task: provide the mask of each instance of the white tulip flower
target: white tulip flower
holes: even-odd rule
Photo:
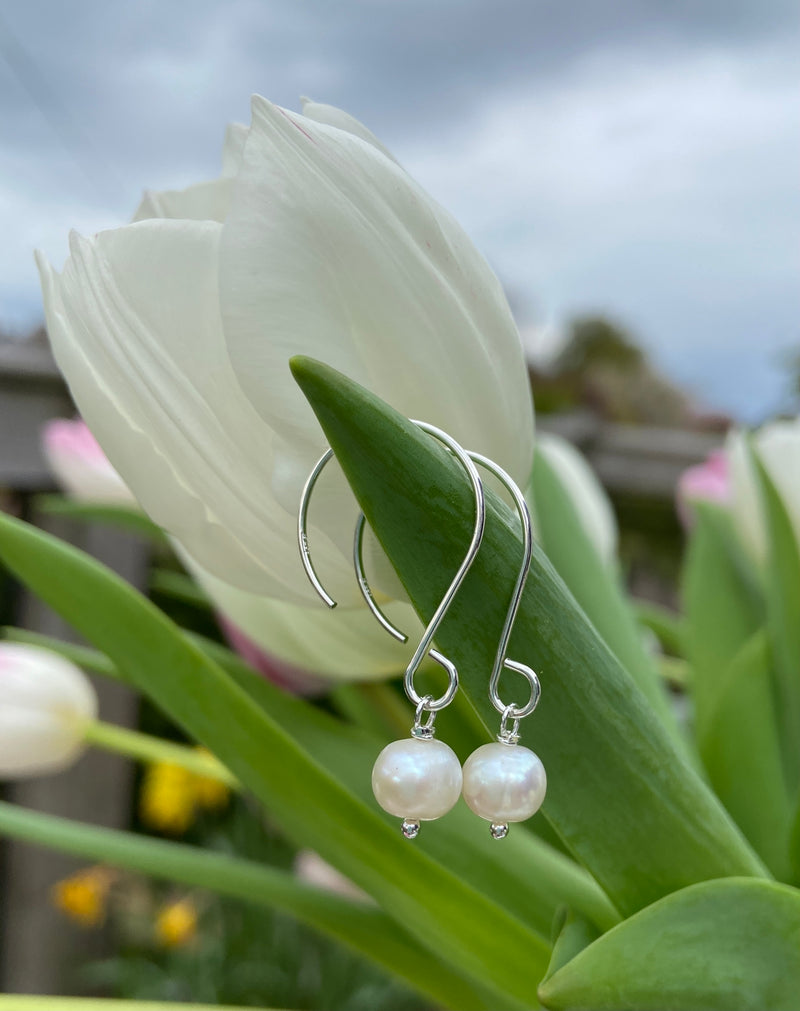
[[[752,435],[752,447],[775,486],[792,524],[798,544],[800,546],[800,417],[790,420],[780,420],[765,425]],[[744,433],[735,429],[728,437],[725,448],[730,474],[730,507],[735,525],[743,542],[750,553],[757,561],[764,562],[767,554],[767,531],[758,486],[746,448]]]
[[[541,453],[554,472],[574,506],[581,525],[603,563],[609,567],[614,567],[617,563],[618,529],[613,508],[605,491],[586,459],[570,442],[556,435],[539,433],[537,437],[537,453]]]
[[[374,391],[406,415],[438,424],[467,447],[496,459],[522,486],[528,481],[533,449],[532,403],[521,343],[499,281],[456,222],[381,148],[366,128],[341,111],[311,103],[300,116],[254,97],[251,127],[229,130],[223,178],[179,193],[147,195],[134,223],[87,239],[73,234],[70,257],[60,275],[39,257],[48,328],[54,352],[79,408],[113,464],[147,513],[179,541],[199,566],[224,583],[260,597],[300,604],[316,602],[297,558],[294,530],[301,485],[325,442],[314,415],[290,376],[287,359],[298,353],[318,357]],[[330,535],[314,534],[318,568],[344,604],[357,602],[349,549],[354,514],[353,498],[331,477],[320,489],[312,521]]]
[[[57,772],[71,765],[83,751],[85,730],[97,715],[97,699],[93,687],[83,672],[71,663],[48,650],[23,644],[0,643],[0,778],[17,779]]]

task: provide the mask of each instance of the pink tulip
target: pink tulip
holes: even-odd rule
[[[72,497],[81,501],[98,503],[135,504],[134,497],[108,459],[85,422],[80,419],[53,419],[45,425],[42,434],[42,444],[45,455],[55,478],[63,490]]]
[[[703,463],[689,468],[679,478],[676,497],[678,513],[684,526],[688,529],[692,526],[694,519],[692,504],[698,501],[705,501],[727,506],[731,504],[731,486],[729,462],[725,450],[713,450]]]

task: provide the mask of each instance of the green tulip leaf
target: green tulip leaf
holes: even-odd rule
[[[598,881],[619,911],[627,915],[688,884],[714,877],[765,874],[764,868],[713,794],[682,757],[658,716],[573,598],[541,551],[537,549],[508,653],[539,671],[543,696],[536,714],[523,728],[524,737],[542,757],[550,780],[544,811],[561,838]],[[376,397],[327,366],[301,357],[292,361],[293,372],[313,408],[359,502],[423,621],[429,619],[462,559],[471,531],[475,505],[457,462],[431,438]],[[497,733],[498,717],[487,696],[488,675],[520,562],[521,543],[514,514],[487,488],[487,527],[482,548],[437,636],[438,646],[458,665],[463,689],[490,734]],[[510,700],[513,678],[505,677],[500,690]]]
[[[735,536],[729,515],[719,508],[707,503],[695,503],[695,520],[683,572],[682,595],[686,615],[685,634],[686,655],[690,663],[692,697],[697,735],[702,740],[706,723],[714,709],[722,678],[743,646],[764,624],[764,605],[753,568],[744,554]]]
[[[761,1011],[796,1011],[800,992],[800,892],[789,886],[751,879],[728,879],[701,883],[667,897],[636,914],[583,949],[542,983],[539,993],[541,1002],[552,1011]]]
[[[583,526],[572,499],[544,453],[535,453],[531,489],[535,506],[537,537],[544,551],[580,606],[607,644],[630,674],[659,716],[677,740],[678,731],[654,658],[645,648],[642,632],[622,591],[619,580],[599,556]]]
[[[756,453],[751,451],[754,471],[759,482],[767,529],[769,546],[766,579],[767,624],[774,660],[775,687],[780,717],[780,734],[787,780],[792,789],[797,790],[800,780],[800,547],[783,500]]]
[[[156,544],[162,545],[167,543],[167,539],[162,529],[151,521],[142,511],[131,505],[79,501],[62,495],[48,494],[35,496],[35,508],[43,513],[93,523],[100,523],[144,537]]]
[[[92,861],[98,861],[223,895],[286,913],[333,937],[418,988],[422,979],[436,986],[437,994],[430,985],[423,987],[432,997],[444,1000],[474,1003],[474,994],[467,982],[418,944],[378,908],[365,902],[357,902],[301,882],[294,874],[276,868],[179,843],[83,824],[0,801],[0,836],[46,846]]]
[[[0,514],[0,555],[11,571],[115,663],[124,677],[144,692],[194,739],[208,747],[263,804],[296,842],[312,848],[379,902],[389,915],[475,985],[475,1006],[512,1007],[534,1003],[536,983],[546,965],[550,945],[534,930],[416,846],[410,845],[374,805],[357,796],[332,773],[323,759],[303,745],[155,607],[120,578],[83,553],[18,520]],[[525,975],[516,971],[521,963],[530,967]],[[359,775],[369,778],[370,760]],[[420,979],[420,989],[432,983]]]
[[[772,679],[771,655],[766,635],[763,630],[754,635],[742,648],[729,666],[717,688],[715,705],[705,724],[699,744],[700,752],[714,789],[756,850],[776,877],[785,881],[791,876],[789,838],[791,812],[790,797],[784,776]]]
[[[416,844],[536,930],[543,938],[548,936],[555,912],[564,904],[580,912],[600,929],[608,929],[621,919],[600,889],[582,868],[528,833],[515,833],[499,848],[487,833],[476,833],[474,816],[462,806],[437,823],[437,832],[422,832]],[[258,675],[227,648],[190,633],[188,637],[234,678],[241,688],[309,751],[367,804],[373,805],[369,774],[374,757],[384,742],[343,724],[303,700],[287,694]],[[4,629],[5,635],[50,649],[98,674],[120,678],[120,671],[101,653],[48,637],[16,629]]]

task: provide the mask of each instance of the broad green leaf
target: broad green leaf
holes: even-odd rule
[[[714,789],[756,850],[776,877],[785,881],[791,877],[789,851],[790,796],[786,786],[779,742],[778,725],[772,681],[771,656],[765,632],[755,634],[742,648],[724,673],[716,692],[715,704],[706,722],[699,742],[700,752]]]
[[[795,1011],[800,993],[800,892],[789,886],[751,879],[728,879],[701,883],[662,899],[627,920],[581,951],[540,986],[540,999],[549,1009],[579,1011]]]
[[[323,756],[308,750],[156,608],[113,573],[84,554],[18,520],[0,514],[0,555],[11,570],[37,594],[114,662],[126,676],[196,740],[208,747],[263,803],[292,838],[314,849],[376,899],[389,915],[476,984],[476,1003],[490,1001],[490,1007],[512,1007],[534,1003],[536,978],[544,971],[549,946],[539,934],[417,847],[411,846],[375,807],[356,796],[330,771]],[[515,970],[523,962],[531,968],[525,975]],[[360,773],[368,778],[371,761]]]
[[[0,835],[59,850],[86,859],[110,864],[284,912],[333,937],[439,1001],[459,1001],[453,1006],[474,1006],[474,993],[469,984],[416,942],[380,909],[365,902],[355,902],[300,881],[294,874],[251,861],[182,844],[89,825],[30,810],[0,801]]]
[[[508,655],[535,666],[543,683],[540,707],[523,729],[524,740],[542,756],[550,781],[544,811],[562,839],[586,866],[622,913],[629,913],[687,884],[713,877],[764,873],[764,869],[716,798],[683,759],[644,696],[588,620],[541,551],[537,549]],[[292,366],[367,517],[423,620],[429,619],[460,562],[471,532],[473,504],[458,464],[428,436],[373,395],[330,368],[307,359],[293,359]],[[480,552],[437,637],[440,648],[458,664],[462,687],[490,733],[496,733],[499,719],[488,698],[488,676],[520,559],[521,546],[514,514],[487,489],[487,529]],[[501,688],[510,699],[509,678]]]
[[[570,496],[544,454],[536,453],[531,487],[535,505],[537,536],[547,556],[583,611],[639,687],[651,705],[677,740],[679,733],[653,656],[645,649],[643,636],[617,577],[602,560],[586,532]]]
[[[753,472],[759,481],[767,528],[769,547],[766,580],[767,624],[774,660],[775,687],[780,717],[780,739],[788,785],[796,791],[800,780],[800,551],[790,518],[775,486],[755,453]]]
[[[43,513],[94,523],[101,523],[145,537],[159,545],[167,544],[167,538],[162,529],[151,521],[144,513],[132,506],[78,501],[61,495],[50,494],[36,496],[35,507]]]
[[[697,503],[694,510],[696,519],[683,572],[682,595],[686,614],[685,643],[691,670],[691,686],[697,732],[702,739],[705,723],[714,708],[721,679],[744,644],[762,627],[764,620],[763,602],[754,571],[736,539],[729,516],[722,510],[707,503]]]
[[[41,995],[0,994],[0,1009],[11,1011],[243,1011],[240,1007],[179,1002],[145,1001],[105,998],[69,997],[57,997]],[[247,1011],[270,1011],[270,1009],[253,1007]]]
[[[422,832],[416,844],[513,913],[546,938],[554,916],[559,907],[567,904],[604,930],[619,922],[619,916],[594,881],[572,861],[527,833],[515,833],[499,848],[486,832],[476,833],[474,816],[462,806],[437,823],[435,832]],[[242,660],[225,648],[194,634],[187,637],[216,660],[271,717],[294,734],[297,740],[367,804],[373,805],[370,782],[371,763],[384,742],[343,724],[304,701],[284,693],[252,671]],[[22,641],[33,641],[106,676],[119,677],[119,672],[103,654],[83,648],[77,655],[74,645],[46,637],[21,633]]]

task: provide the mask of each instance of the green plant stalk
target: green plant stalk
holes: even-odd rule
[[[725,876],[769,874],[714,795],[684,759],[641,692],[584,615],[541,551],[535,548],[532,567],[508,655],[531,661],[543,684],[542,702],[526,733],[548,770],[549,789],[544,811],[560,836],[598,881],[619,911],[626,916],[664,895],[698,881]],[[303,357],[291,361],[293,373],[313,408],[365,514],[423,621],[429,620],[468,544],[474,507],[459,466],[422,431],[370,393],[327,366]],[[483,546],[437,637],[438,646],[458,665],[463,688],[490,733],[496,732],[499,718],[488,700],[487,681],[522,548],[514,515],[487,489],[487,525]]]
[[[208,747],[264,805],[292,840],[314,849],[377,900],[391,917],[474,983],[476,993],[494,1009],[536,1005],[536,980],[546,967],[550,943],[521,915],[485,893],[482,874],[467,881],[447,862],[436,859],[404,840],[394,824],[332,771],[331,762],[300,742],[293,722],[283,725],[192,642],[158,609],[107,568],[77,550],[19,520],[0,514],[0,556],[16,575],[122,669],[124,674],[194,739]],[[316,718],[310,707],[295,709],[295,717],[314,734]],[[531,972],[521,976],[515,969],[525,959]],[[271,700],[279,708],[281,695],[275,688]]]
[[[619,922],[620,916],[590,876],[570,858],[526,832],[516,832],[499,847],[487,837],[474,835],[474,816],[459,804],[456,810],[438,823],[436,833],[426,833],[417,840],[417,846],[479,883],[481,887],[548,937],[555,912],[565,904],[605,931]],[[369,778],[364,774],[380,748],[380,740],[343,725],[319,709],[272,686],[227,648],[192,632],[184,635],[224,668],[234,681],[285,726],[292,727],[302,743],[368,802],[371,796]],[[84,666],[110,677],[125,680],[109,658],[94,650],[83,648]],[[75,646],[37,633],[36,643],[71,658]],[[515,868],[525,868],[522,877],[514,873]],[[24,642],[31,634],[24,631]],[[6,629],[10,635],[18,630]]]
[[[94,721],[85,727],[84,738],[87,744],[137,760],[151,763],[164,762],[179,766],[196,775],[218,780],[234,790],[241,789],[240,782],[212,755],[202,753],[196,749],[101,721]]]
[[[676,657],[685,657],[685,644],[684,640],[685,632],[683,619],[667,608],[649,601],[634,599],[632,603],[634,613],[639,624],[649,629],[655,634],[663,648],[670,654]]]
[[[446,1006],[472,1008],[486,1006],[476,999],[475,990],[460,976],[420,946],[377,907],[367,902],[356,902],[302,882],[291,873],[250,861],[178,843],[85,824],[0,801],[0,835],[12,838],[193,887],[197,887],[287,913],[342,942]]]
[[[11,1011],[242,1011],[242,1006],[217,1005],[152,1001],[122,1000],[107,998],[60,997],[14,994],[0,994],[0,1009]],[[256,1008],[249,1008],[245,1011],[278,1011],[278,1009]]]

